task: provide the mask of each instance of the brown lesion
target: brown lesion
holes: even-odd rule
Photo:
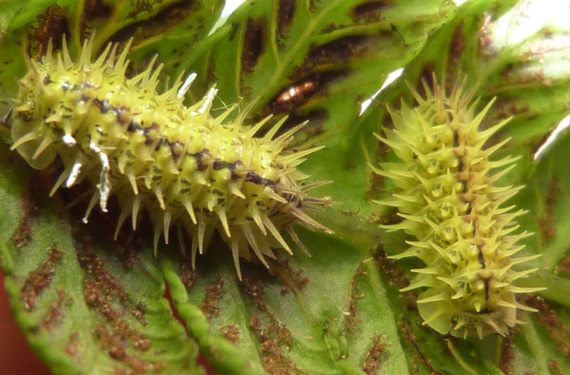
[[[371,1],[361,3],[352,8],[351,15],[355,22],[369,22],[380,21],[382,16],[383,11],[393,5],[393,1],[381,0]]]
[[[501,358],[498,366],[501,371],[506,375],[512,375],[512,369],[515,359],[514,346],[510,338],[507,337],[502,339]]]
[[[382,335],[377,335],[372,338],[372,344],[366,355],[362,369],[367,375],[372,375],[376,374],[376,371],[382,362],[382,358],[385,352],[388,345],[382,342]]]
[[[188,290],[189,290],[193,287],[194,283],[195,282],[198,275],[197,271],[195,270],[189,265],[185,262],[182,264],[182,268],[180,276],[181,281],[186,288]]]
[[[553,177],[549,182],[545,205],[545,213],[541,217],[537,218],[538,224],[541,231],[543,235],[543,242],[548,241],[556,232],[556,227],[553,223],[554,212],[556,208],[559,197],[562,194],[564,194],[564,190],[560,186],[558,178]]]
[[[403,339],[401,342],[406,346],[410,348],[414,356],[411,369],[414,374],[420,372],[420,364],[427,369],[429,374],[436,375],[440,374],[440,372],[436,370],[431,363],[431,361],[427,355],[421,350],[420,346],[420,342],[415,335],[414,330],[410,321],[405,318],[401,318],[397,323],[399,328],[400,333]]]
[[[41,194],[37,194],[36,187],[38,184],[31,182],[24,188],[22,196],[22,213],[16,230],[14,234],[13,239],[17,249],[21,249],[27,246],[32,237],[33,232],[33,228],[29,223],[31,219],[38,215],[40,205],[37,198],[43,195]],[[35,179],[38,176],[34,176]]]
[[[35,51],[35,53],[30,55],[34,59],[38,57],[43,56],[48,52],[48,46],[51,40],[55,48],[61,48],[61,40],[60,36],[65,34],[70,36],[70,31],[65,9],[55,4],[50,6],[44,11],[37,16],[36,27],[31,31],[30,40],[32,40],[39,45]]]
[[[136,353],[144,353],[151,348],[152,342],[138,330],[132,327],[126,318],[131,314],[141,325],[146,325],[145,315],[140,306],[129,301],[129,297],[123,286],[111,275],[105,270],[103,261],[97,257],[90,245],[85,245],[86,253],[78,256],[81,265],[85,273],[84,282],[84,296],[87,306],[99,316],[98,320],[103,322],[95,326],[94,335],[101,347],[111,358],[124,364],[126,367],[116,367],[116,373],[133,374],[142,374],[153,371],[159,371],[167,365],[166,361],[153,362],[141,359]],[[73,355],[77,352],[77,346],[70,340],[67,350]]]
[[[567,356],[570,356],[570,330],[567,324],[559,319],[558,318],[555,311],[546,303],[545,299],[537,295],[525,294],[523,300],[524,305],[538,310],[538,312],[535,316],[538,324],[546,330],[549,336],[556,344],[557,350]]]
[[[390,285],[395,285],[398,289],[402,289],[408,286],[409,282],[408,277],[402,269],[396,265],[396,262],[388,258],[388,256],[384,250],[384,246],[380,243],[373,252],[373,256],[379,267],[383,272],[386,276],[386,279]],[[412,300],[410,304],[412,306],[414,305]]]
[[[307,53],[306,64],[310,66],[333,64],[340,64],[348,62],[357,57],[361,57],[372,50],[369,45],[372,37],[367,35],[348,35],[350,36],[341,37],[329,42],[318,45],[312,45]]]
[[[125,339],[128,339],[122,335],[123,331],[119,330],[117,334],[117,327],[111,330],[105,325],[100,325],[96,326],[94,332],[102,347],[106,350],[108,355],[113,359],[122,363],[132,370],[132,372],[128,372],[125,368],[116,367],[116,370],[128,374],[142,374],[154,371],[159,371],[164,368],[167,364],[165,360],[154,362],[145,361],[137,356],[128,354],[124,344]],[[140,350],[148,350],[150,343],[149,346]]]
[[[268,311],[264,301],[263,294],[263,289],[261,281],[253,278],[253,277],[244,274],[242,282],[242,291],[250,298],[251,298],[258,310],[265,312]]]
[[[282,284],[281,291],[282,294],[286,294],[291,291],[298,293],[304,289],[309,282],[309,278],[303,275],[304,271],[303,269],[293,270],[290,263],[291,259],[290,257],[279,259],[268,259],[269,268],[269,272],[277,277]]]
[[[242,285],[242,290],[252,301],[259,311],[263,313],[262,317],[253,316],[247,326],[257,337],[260,343],[260,349],[263,360],[263,366],[268,373],[272,374],[300,374],[301,372],[288,357],[285,356],[285,352],[288,352],[293,342],[293,336],[286,325],[278,321],[274,314],[270,312],[265,303],[262,282],[249,275],[244,274]],[[266,322],[265,328],[262,319]]]
[[[77,361],[81,360],[80,359],[80,349],[83,345],[80,340],[79,335],[77,332],[69,334],[68,342],[65,349],[65,353]]]
[[[65,318],[65,314],[62,309],[66,301],[72,301],[66,296],[66,292],[62,289],[57,289],[57,298],[51,303],[49,307],[49,311],[47,315],[42,323],[43,328],[48,331],[52,331],[55,327],[57,325]]]
[[[260,343],[260,354],[262,358],[262,366],[270,375],[299,375],[305,373],[297,368],[294,362],[285,355],[285,350],[288,350],[292,337],[283,333],[287,332],[281,324],[271,323],[266,328],[258,317],[252,317],[248,325],[249,330],[255,334]]]
[[[264,51],[267,34],[267,30],[266,21],[263,19],[259,19],[255,20],[251,18],[248,18],[244,37],[244,41],[241,59],[242,67],[242,71],[247,74],[253,73],[260,57]]]
[[[137,306],[132,304],[124,287],[120,282],[106,271],[104,261],[97,257],[89,243],[86,254],[79,255],[79,260],[80,264],[86,273],[85,282],[85,298],[87,303],[93,307],[97,308],[106,315],[109,319],[114,320],[123,314],[123,312],[128,312],[139,321],[143,325],[147,324],[144,312]],[[121,312],[116,314],[107,301],[114,299],[115,297],[123,308]]]
[[[563,274],[567,277],[570,276],[570,254],[563,256],[558,263],[556,267],[556,271],[554,271],[558,274]]]
[[[456,27],[452,37],[450,41],[449,50],[449,60],[447,68],[448,76],[451,77],[453,72],[455,72],[461,58],[463,52],[465,48],[465,35],[463,30],[464,28],[464,21],[461,21]],[[446,80],[448,81],[443,83],[451,83],[453,80]]]
[[[238,327],[234,325],[228,325],[220,328],[220,330],[224,335],[225,339],[235,344],[239,342],[239,338],[240,332]]]
[[[22,300],[24,303],[24,308],[28,311],[32,311],[38,297],[52,282],[59,260],[63,256],[63,251],[58,250],[55,243],[54,243],[47,256],[46,260],[41,264],[37,270],[30,273],[24,285],[21,290],[22,292]]]
[[[295,0],[279,0],[278,6],[277,19],[277,31],[278,35],[282,38],[286,38],[289,26],[293,20],[296,11],[297,1]]]
[[[178,1],[163,5],[156,9],[150,1],[137,1],[131,11],[124,16],[129,20],[129,24],[116,31],[108,40],[122,43],[127,41],[131,38],[135,39],[134,45],[138,45],[142,41],[148,40],[155,36],[167,33],[171,29],[183,22],[193,15],[197,14],[203,10],[204,5],[199,2],[193,1]],[[94,28],[96,24],[92,21],[95,20],[100,22],[109,19],[109,17],[91,17],[89,12],[84,12],[85,24],[94,25],[89,28]],[[182,48],[171,50],[171,54],[181,57],[184,53]],[[192,41],[190,38],[196,39],[199,34],[197,33],[188,33],[188,46]],[[201,22],[194,30],[199,32],[207,25]],[[102,7],[101,12],[107,12],[106,8]],[[99,2],[102,0],[90,0],[93,2]],[[150,13],[150,18],[144,15]],[[114,10],[110,7],[106,7],[112,11]],[[144,27],[140,26],[144,23]]]
[[[362,261],[353,276],[351,287],[351,294],[349,302],[348,313],[346,317],[345,326],[346,329],[350,329],[354,328],[363,322],[357,318],[356,301],[365,299],[365,295],[360,292],[358,284],[358,278],[365,277],[369,274],[367,272],[362,270]]]
[[[531,113],[530,108],[528,104],[523,104],[519,106],[514,102],[512,98],[504,97],[497,97],[494,105],[495,111],[499,117],[504,118],[508,118],[514,116],[522,116],[527,117]],[[545,140],[549,136],[545,135]]]
[[[224,279],[220,277],[207,285],[206,290],[206,297],[200,306],[200,309],[209,320],[219,314],[219,309],[217,306],[217,304],[224,294]]]
[[[113,8],[107,4],[102,0],[84,0],[83,3],[82,24],[92,23],[95,20],[105,20],[111,17],[113,12]]]

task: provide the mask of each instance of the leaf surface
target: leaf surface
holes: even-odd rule
[[[273,113],[270,124],[289,114],[285,129],[309,120],[292,145],[300,150],[319,144],[327,147],[309,156],[299,169],[311,175],[310,181],[334,181],[312,193],[344,204],[309,214],[335,231],[333,236],[298,230],[311,257],[297,249],[292,257],[278,251],[268,270],[258,263],[241,260],[243,282],[237,278],[228,248],[216,240],[192,270],[188,259],[179,254],[176,244],[161,247],[155,259],[144,231],[121,234],[117,242],[112,239],[117,216],[99,214],[86,226],[78,222],[83,210],[64,207],[78,198],[73,192],[47,199],[50,181],[47,175],[32,174],[16,154],[2,147],[0,205],[13,214],[0,220],[0,254],[14,313],[35,349],[56,373],[197,374],[203,370],[195,365],[198,346],[219,374],[505,374],[570,372],[565,354],[570,346],[568,326],[569,287],[567,188],[570,184],[565,167],[568,137],[563,134],[534,161],[536,152],[566,114],[570,71],[559,63],[567,58],[567,31],[561,25],[533,25],[523,39],[500,39],[500,27],[513,27],[529,9],[515,1],[475,0],[457,8],[447,0],[247,1],[219,30],[207,36],[224,2],[156,3],[144,10],[145,2],[108,2],[105,15],[87,17],[78,2],[57,12],[51,2],[38,1],[32,10],[9,2],[0,5],[1,28],[12,32],[0,41],[2,49],[1,94],[6,108],[18,87],[13,78],[25,70],[20,42],[29,39],[28,50],[38,53],[50,37],[60,41],[62,28],[28,38],[46,20],[62,16],[70,30],[72,51],[95,28],[98,47],[113,39],[122,46],[132,37],[132,72],[140,71],[157,51],[166,76],[175,77],[182,71],[199,73],[187,102],[200,98],[215,83],[220,93],[214,107],[221,110],[237,101],[253,123]],[[400,293],[417,262],[392,262],[386,256],[405,249],[404,236],[377,228],[386,212],[372,202],[391,188],[374,177],[366,163],[377,163],[388,155],[371,134],[390,124],[384,107],[412,99],[402,79],[383,90],[361,117],[361,104],[378,90],[390,72],[405,66],[405,79],[416,88],[421,77],[430,80],[433,72],[448,85],[459,72],[466,75],[469,88],[479,84],[480,106],[496,97],[485,126],[513,115],[513,119],[494,139],[513,138],[496,156],[517,155],[522,158],[501,183],[526,186],[511,202],[529,211],[520,221],[521,228],[537,233],[526,241],[526,255],[544,254],[532,264],[539,270],[523,283],[549,287],[537,296],[523,296],[525,302],[540,312],[519,314],[525,322],[509,338],[447,339],[421,324],[414,293]],[[165,297],[166,285],[172,297],[174,313]]]

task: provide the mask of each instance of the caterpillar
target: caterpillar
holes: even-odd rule
[[[308,177],[295,168],[308,156],[320,147],[299,151],[286,149],[293,135],[303,124],[278,135],[279,130],[285,119],[281,120],[261,137],[254,136],[271,117],[266,118],[253,126],[244,126],[247,110],[240,113],[235,121],[225,121],[238,106],[234,104],[217,117],[211,116],[211,108],[217,93],[215,86],[199,101],[189,107],[184,107],[183,100],[196,75],[192,74],[182,83],[182,74],[172,86],[159,95],[156,89],[162,65],[154,69],[156,56],[145,71],[131,78],[125,78],[130,41],[116,59],[117,45],[109,44],[99,57],[92,63],[93,38],[84,42],[78,60],[71,59],[64,37],[61,54],[54,55],[51,41],[45,56],[38,62],[27,59],[28,72],[21,81],[18,95],[4,121],[11,129],[13,146],[32,168],[43,170],[58,158],[63,162],[64,170],[54,184],[50,197],[63,185],[68,188],[83,180],[91,182],[91,197],[83,221],[86,222],[96,204],[106,213],[108,199],[114,193],[121,209],[114,238],[130,215],[133,229],[137,227],[139,212],[146,211],[154,225],[154,252],[161,234],[168,245],[170,228],[175,225],[182,243],[186,232],[191,236],[192,263],[194,267],[197,252],[201,254],[216,232],[230,248],[237,272],[240,279],[239,256],[250,259],[252,253],[268,268],[265,256],[274,257],[272,247],[281,247],[291,253],[291,248],[279,232],[286,229],[300,248],[306,250],[291,226],[296,223],[330,233],[328,229],[307,215],[303,209],[328,204],[331,199],[310,197],[306,192],[321,183],[301,185],[300,181]]]
[[[523,187],[496,186],[497,180],[511,169],[518,158],[510,156],[498,161],[491,161],[490,156],[510,140],[506,139],[490,147],[484,147],[490,137],[507,123],[508,119],[484,130],[480,129],[481,123],[493,103],[493,98],[479,114],[475,112],[476,102],[470,104],[476,90],[465,92],[466,78],[456,80],[448,96],[433,75],[433,91],[424,80],[425,98],[408,85],[417,104],[413,109],[402,102],[400,110],[388,109],[394,128],[384,130],[385,136],[375,135],[379,140],[391,148],[399,160],[380,163],[380,168],[370,165],[374,172],[393,181],[397,191],[389,198],[376,202],[386,206],[396,207],[401,220],[398,224],[382,225],[389,231],[402,230],[415,239],[405,242],[410,246],[408,250],[391,257],[396,259],[418,257],[427,266],[410,270],[417,274],[403,291],[422,289],[417,301],[418,309],[424,323],[440,333],[465,338],[476,334],[480,338],[493,332],[504,336],[518,323],[517,310],[537,311],[517,302],[515,294],[536,292],[545,289],[538,287],[521,287],[513,284],[517,280],[537,270],[533,268],[515,272],[511,267],[540,256],[512,257],[524,248],[518,241],[533,234],[526,232],[514,234],[519,227],[515,220],[524,210],[513,211],[514,206],[504,208],[503,204]]]

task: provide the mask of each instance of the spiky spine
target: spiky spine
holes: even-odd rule
[[[470,104],[474,91],[464,93],[465,82],[456,81],[449,98],[438,85],[434,76],[433,92],[424,81],[425,99],[410,87],[418,105],[412,109],[402,102],[400,111],[389,110],[395,129],[384,129],[386,137],[376,136],[383,142],[392,148],[401,161],[381,163],[380,169],[371,166],[376,173],[391,179],[399,190],[392,198],[377,202],[383,205],[397,207],[402,220],[399,224],[383,226],[390,231],[403,230],[417,241],[406,241],[411,247],[405,252],[392,258],[418,257],[426,264],[425,268],[411,270],[417,274],[404,291],[420,288],[428,288],[418,296],[417,304],[424,323],[441,333],[464,337],[475,333],[481,338],[486,334],[495,332],[505,336],[518,321],[516,315],[517,308],[535,311],[516,302],[516,294],[538,291],[543,288],[523,288],[512,285],[515,280],[534,271],[533,269],[520,272],[512,271],[512,266],[536,257],[516,258],[511,257],[525,247],[515,244],[530,233],[511,234],[519,228],[514,219],[525,212],[521,210],[512,212],[513,207],[502,207],[503,203],[515,194],[521,187],[496,187],[496,181],[510,169],[516,158],[508,157],[499,161],[490,161],[491,154],[505,144],[508,139],[488,148],[484,148],[486,141],[509,120],[484,130],[478,128],[492,104],[492,100],[478,115],[473,112],[476,104]],[[511,166],[493,174],[491,170]]]
[[[136,229],[139,211],[146,208],[154,224],[155,252],[159,236],[163,233],[167,244],[170,225],[175,225],[180,233],[186,231],[192,236],[192,259],[206,247],[213,233],[217,231],[230,247],[239,274],[239,255],[249,258],[251,248],[257,257],[267,266],[264,255],[273,256],[272,245],[292,251],[279,233],[282,228],[290,230],[294,221],[309,227],[329,231],[302,211],[303,207],[324,204],[329,200],[309,197],[306,192],[311,186],[299,186],[298,181],[306,177],[295,168],[314,149],[295,153],[284,151],[296,128],[273,139],[283,121],[276,125],[262,138],[253,137],[267,119],[253,127],[244,126],[245,111],[233,122],[223,121],[238,106],[233,106],[216,118],[210,116],[210,109],[217,90],[213,89],[202,100],[187,109],[183,104],[183,98],[191,79],[177,92],[181,82],[179,78],[172,88],[161,94],[155,93],[161,66],[153,70],[154,60],[147,70],[131,79],[125,78],[127,47],[115,61],[116,46],[109,45],[95,62],[91,62],[92,40],[84,44],[78,61],[72,61],[64,42],[62,54],[54,58],[51,47],[40,62],[28,61],[29,73],[21,80],[21,88],[12,113],[13,146],[35,169],[45,169],[58,155],[66,168],[52,189],[52,194],[62,185],[69,187],[87,177],[93,184],[93,194],[84,221],[98,201],[104,212],[110,194],[116,194],[122,211],[118,220],[117,233],[127,217],[132,216],[132,226]]]

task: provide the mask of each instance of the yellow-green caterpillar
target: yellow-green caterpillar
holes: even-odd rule
[[[303,210],[308,207],[326,204],[330,200],[310,197],[305,192],[318,184],[299,186],[299,181],[306,177],[295,168],[306,156],[319,148],[296,152],[284,150],[298,127],[277,136],[282,120],[260,138],[254,136],[269,118],[251,127],[242,125],[247,113],[242,112],[235,121],[224,121],[237,106],[233,106],[217,117],[212,117],[210,110],[217,91],[214,87],[201,101],[188,108],[183,105],[183,99],[195,75],[191,75],[183,84],[180,77],[171,88],[162,94],[155,92],[161,66],[153,70],[154,60],[144,72],[130,79],[125,77],[129,44],[115,60],[117,46],[109,45],[95,62],[90,61],[94,42],[92,38],[84,43],[78,60],[74,61],[70,56],[64,40],[62,53],[54,57],[51,46],[40,62],[28,61],[28,73],[20,82],[21,89],[6,122],[11,128],[14,149],[18,151],[33,168],[44,169],[58,156],[66,167],[53,187],[52,194],[61,186],[69,187],[87,178],[94,186],[84,222],[97,202],[105,212],[108,198],[113,194],[117,197],[122,211],[118,220],[117,233],[127,217],[132,216],[132,227],[136,228],[140,210],[146,210],[154,224],[154,248],[163,233],[168,244],[170,227],[175,225],[181,238],[186,231],[192,238],[192,259],[207,246],[214,232],[218,233],[231,249],[238,274],[240,255],[249,259],[251,250],[267,266],[264,256],[274,256],[271,247],[276,246],[292,251],[279,232],[286,228],[294,240],[302,247],[291,226],[294,222],[329,232],[326,228],[309,217]]]
[[[525,248],[516,242],[532,234],[526,232],[515,234],[518,227],[514,219],[525,212],[523,210],[513,211],[514,206],[503,207],[503,203],[513,196],[521,187],[498,187],[495,182],[511,169],[516,158],[510,157],[497,161],[490,161],[490,156],[510,140],[508,138],[486,149],[484,145],[495,132],[507,123],[508,119],[483,131],[479,127],[493,100],[479,113],[474,112],[475,104],[470,103],[475,91],[464,93],[465,80],[457,80],[449,96],[438,85],[434,76],[433,92],[424,81],[425,99],[410,87],[418,106],[411,108],[402,102],[400,110],[389,110],[395,129],[384,129],[385,136],[376,136],[394,151],[400,161],[381,163],[379,169],[371,166],[375,173],[391,179],[399,190],[390,197],[377,203],[397,208],[402,221],[398,224],[383,226],[390,231],[403,230],[416,239],[408,242],[410,249],[392,258],[419,257],[427,267],[411,270],[417,274],[404,291],[420,288],[424,289],[417,301],[419,311],[425,323],[442,334],[464,337],[475,334],[481,338],[486,334],[495,332],[504,335],[518,322],[517,309],[536,311],[517,302],[515,294],[539,291],[544,288],[527,288],[515,286],[514,281],[536,270],[513,271],[512,266],[537,257],[533,256],[516,258],[512,256]]]

